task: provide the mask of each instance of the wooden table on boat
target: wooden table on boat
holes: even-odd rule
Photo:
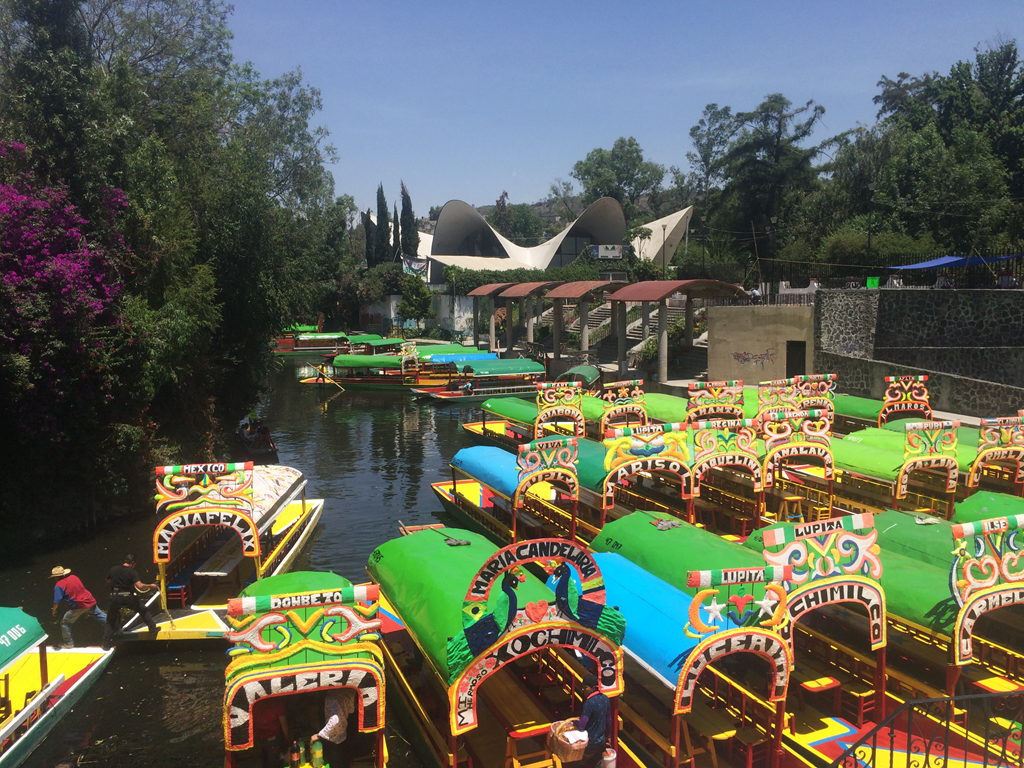
[[[481,689],[481,696],[507,732],[506,763],[518,768],[521,761],[532,756],[519,754],[517,744],[519,740],[545,736],[550,731],[551,723],[532,696],[520,686],[510,674],[499,673],[486,680],[487,685]]]
[[[711,709],[701,703],[696,703],[691,711],[682,716],[687,731],[684,736],[687,749],[692,755],[692,745],[688,732],[690,727],[707,738],[713,768],[718,768],[717,754],[714,742],[727,740],[735,736],[737,731],[737,726],[733,719],[717,710]]]

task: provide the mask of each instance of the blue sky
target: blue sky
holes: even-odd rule
[[[596,147],[609,148],[619,136],[635,136],[650,161],[686,168],[689,132],[711,101],[743,111],[755,108],[767,93],[780,92],[796,104],[812,99],[827,107],[820,139],[875,120],[878,79],[900,73],[947,72],[955,61],[973,58],[975,45],[1015,38],[1024,47],[1024,4],[1020,0],[904,2],[601,2],[346,2],[323,0],[237,0],[230,24],[236,60],[251,61],[265,79],[301,66],[305,82],[321,90],[325,109],[314,120],[329,130],[340,161],[331,167],[338,194],[351,193],[362,210],[375,204],[376,186],[382,181],[390,204],[398,198],[401,179],[408,185],[417,216],[453,198],[487,206],[506,190],[512,203],[530,203],[545,198],[555,177],[569,180],[573,165]]]

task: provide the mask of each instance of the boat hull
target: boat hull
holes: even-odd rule
[[[78,702],[101,675],[113,655],[113,651],[102,652],[98,649],[91,649],[93,653],[98,653],[99,657],[86,670],[84,674],[70,686],[42,717],[38,720],[0,756],[0,768],[14,768],[25,761],[60,721]],[[90,652],[87,648],[55,652],[59,654]]]

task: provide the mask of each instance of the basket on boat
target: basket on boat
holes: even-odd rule
[[[548,740],[548,749],[563,762],[571,762],[581,760],[588,744],[587,740],[571,744],[561,736],[563,732],[575,729],[575,718],[551,724]]]

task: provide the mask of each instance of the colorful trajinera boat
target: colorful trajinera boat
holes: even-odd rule
[[[222,637],[228,629],[225,619],[229,599],[236,597],[245,586],[264,578],[287,572],[308,541],[322,513],[324,500],[305,498],[306,479],[299,470],[278,465],[254,466],[251,462],[234,464],[213,462],[160,467],[156,469],[156,512],[160,519],[153,534],[153,562],[157,565],[159,590],[146,602],[160,629],[156,639],[197,639]],[[137,614],[125,626],[125,636],[150,639]]]
[[[553,721],[580,714],[582,677],[590,672],[598,677],[600,690],[612,699],[613,725],[606,742],[617,747],[616,702],[624,687],[621,642],[625,625],[621,612],[606,603],[600,569],[587,550],[567,540],[542,540],[500,549],[481,536],[466,530],[430,527],[382,544],[370,556],[368,571],[380,588],[387,673],[420,740],[419,751],[431,764],[452,768],[462,765],[496,768],[508,765],[557,765],[545,741]],[[583,587],[559,598],[526,568],[533,563],[560,577],[575,570]]]
[[[300,332],[277,340],[276,354],[300,354],[304,355],[328,352],[332,352],[336,354],[348,353],[352,350],[352,346],[381,339],[380,335],[372,334],[333,332],[329,333],[313,332]]]
[[[663,518],[654,525],[687,527],[686,520],[763,555],[768,565],[814,567],[814,578],[828,575],[851,551],[847,536],[872,537],[856,547],[865,575],[888,590],[888,610],[830,604],[814,611],[801,628],[820,668],[823,655],[829,657],[827,690],[840,691],[832,709],[845,714],[849,731],[824,752],[834,758],[869,725],[913,699],[1007,694],[1016,704],[1002,705],[998,728],[967,701],[939,702],[929,717],[949,716],[943,742],[958,755],[981,755],[989,742],[1020,755],[1013,741],[1024,700],[1022,629],[1012,606],[1024,599],[1014,564],[1019,551],[1016,516],[1024,523],[1024,499],[978,488],[982,478],[1009,484],[1019,469],[1021,417],[984,420],[973,452],[958,450],[957,434],[965,429],[951,422],[898,422],[871,429],[901,438],[904,452],[874,447],[874,454],[894,453],[893,469],[876,505],[904,507],[872,514],[872,506],[839,494],[840,472],[861,482],[885,480],[850,470],[849,456],[835,446],[856,441],[831,439],[828,402],[795,401],[807,410],[765,409],[757,419],[722,419],[606,429],[602,465],[595,442],[581,436],[582,413],[567,408],[547,422],[537,418],[534,433],[574,431],[577,437],[543,439],[519,446],[518,460],[485,447],[466,449],[453,460],[453,481],[434,485],[448,510],[472,520],[497,541],[528,539],[539,530],[589,539],[600,550],[611,529],[640,514]],[[857,648],[856,637],[877,653],[879,637],[887,637],[899,650],[889,665]],[[670,548],[672,562],[686,568],[692,545]],[[679,588],[679,574],[655,573]],[[735,416],[736,412],[705,412],[698,415]],[[960,487],[966,464],[972,477]],[[816,609],[825,593],[815,593]]]
[[[0,692],[0,767],[13,768],[23,763],[64,715],[68,713],[96,681],[108,663],[113,652],[96,647],[78,647],[71,649],[47,650],[47,635],[37,620],[17,608],[2,607],[0,611]]]
[[[274,705],[276,713],[284,713],[291,737],[283,740],[286,750],[293,741],[306,740],[324,726],[326,695],[347,696],[352,717],[340,729],[346,735],[339,748],[346,765],[355,768],[384,768],[388,760],[384,731],[386,711],[385,661],[379,644],[380,630],[376,585],[355,585],[334,573],[295,572],[259,580],[228,602],[227,618],[232,630],[224,636],[233,644],[225,677],[223,721],[227,768],[260,762],[257,723],[264,721],[259,710]],[[300,765],[318,765],[311,758],[315,747],[304,743]],[[279,751],[280,739],[269,751]]]
[[[458,361],[455,365],[457,375],[445,386],[412,389],[413,393],[428,397],[436,402],[481,402],[497,396],[518,398],[522,397],[535,398],[538,382],[545,376],[545,369],[543,364],[527,359],[502,359]],[[433,357],[435,369],[439,363],[438,358]]]

